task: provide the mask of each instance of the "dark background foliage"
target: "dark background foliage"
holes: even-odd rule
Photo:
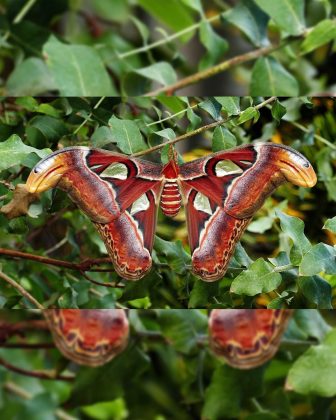
[[[37,95],[41,94],[82,95],[88,96],[125,94],[136,95],[152,92],[159,88],[168,93],[178,90],[180,94],[263,95],[296,96],[302,94],[318,94],[324,92],[335,93],[335,42],[336,36],[335,3],[330,0],[297,0],[290,2],[283,0],[272,2],[265,0],[215,0],[209,1],[171,0],[165,3],[154,0],[113,0],[74,1],[60,0],[51,2],[47,0],[3,0],[0,5],[0,74],[3,93],[7,95]],[[174,87],[177,80],[183,84]]]
[[[1,209],[0,246],[1,262],[0,305],[5,308],[30,308],[33,304],[14,286],[20,285],[44,306],[58,306],[66,308],[109,308],[118,305],[135,308],[264,307],[288,307],[330,308],[334,306],[336,273],[335,262],[335,161],[336,145],[335,100],[325,98],[295,98],[291,99],[233,98],[137,98],[121,100],[117,98],[61,98],[55,99],[26,97],[15,99],[8,98],[1,101],[0,134],[0,201]],[[25,182],[31,169],[39,159],[59,147],[70,145],[87,145],[121,151],[127,154],[143,152],[177,137],[181,135],[188,136],[176,146],[186,161],[209,153],[257,140],[270,140],[292,146],[304,154],[312,163],[318,174],[318,184],[312,189],[299,188],[287,184],[278,189],[258,213],[244,235],[226,274],[222,280],[209,285],[191,275],[186,226],[183,210],[175,220],[167,220],[160,212],[153,255],[154,267],[150,274],[138,282],[120,281],[110,265],[103,265],[109,272],[86,271],[86,273],[23,258],[16,259],[5,257],[4,252],[20,251],[44,258],[49,257],[72,263],[106,256],[105,247],[89,220],[75,208],[65,193],[55,190],[42,194],[40,200],[28,205],[18,192],[12,193],[16,185]],[[157,150],[143,158],[159,161],[166,158],[167,147],[163,147],[161,156]],[[125,135],[126,131],[132,139],[131,146]],[[215,128],[207,129],[208,123],[215,123]]]

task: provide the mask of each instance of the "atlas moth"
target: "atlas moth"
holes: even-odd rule
[[[311,187],[316,184],[316,175],[309,161],[296,150],[282,145],[270,143],[259,143],[246,145],[208,155],[199,159],[179,165],[176,153],[171,151],[169,163],[163,165],[104,150],[82,147],[71,147],[62,149],[53,153],[39,162],[32,171],[26,183],[29,192],[38,193],[57,187],[67,192],[70,197],[95,225],[104,241],[116,271],[120,277],[130,280],[138,280],[148,273],[152,265],[152,251],[157,218],[158,206],[166,216],[174,217],[184,204],[192,262],[192,270],[195,275],[208,282],[216,281],[224,276],[236,245],[253,216],[261,207],[268,196],[280,185],[288,181],[298,186]]]
[[[233,367],[240,369],[249,369],[257,367],[263,364],[272,358],[278,349],[283,334],[292,315],[293,311],[286,309],[273,310],[269,309],[213,309],[209,318],[209,339],[210,347],[214,354],[225,359],[226,363]]]
[[[92,309],[88,310],[84,309],[48,309],[43,311],[45,317],[54,339],[56,346],[65,357],[79,364],[95,367],[105,364],[121,352],[127,346],[129,334],[129,325],[126,313],[123,309]]]

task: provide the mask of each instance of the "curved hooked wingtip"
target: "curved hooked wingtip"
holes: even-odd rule
[[[277,150],[277,160],[276,158],[277,165],[287,180],[291,182],[295,185],[307,188],[313,187],[317,182],[317,177],[315,172],[312,166],[308,160],[301,154],[295,150],[286,147],[282,147]]]
[[[26,186],[27,190],[31,193],[40,193],[52,188],[56,186],[61,178],[67,170],[68,166],[65,157],[58,153],[57,155],[53,154],[47,157],[41,161],[34,167],[29,176],[26,182]]]

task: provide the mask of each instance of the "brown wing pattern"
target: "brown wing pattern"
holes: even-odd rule
[[[244,146],[231,150],[217,153],[183,165],[180,169],[180,182],[187,213],[188,232],[192,257],[193,272],[206,281],[215,281],[221,278],[225,273],[236,244],[251,220],[255,212],[259,210],[267,197],[281,184],[288,181],[303,187],[310,187],[316,184],[316,174],[307,159],[297,152],[287,147],[268,143]]]
[[[228,364],[236,368],[243,369],[250,369],[261,365],[270,360],[278,349],[283,333],[286,328],[292,314],[293,310],[249,309],[238,309],[234,310],[228,309],[216,309],[211,312],[209,319],[209,328],[210,346],[212,350],[216,355],[225,359]]]
[[[65,357],[79,364],[91,366],[98,366],[106,363],[122,351],[126,346],[128,341],[129,329],[128,320],[125,311],[121,309],[83,310],[74,309],[49,309],[44,311],[44,315],[47,321],[56,345]]]

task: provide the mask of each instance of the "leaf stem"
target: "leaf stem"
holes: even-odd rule
[[[327,145],[331,148],[335,150],[336,150],[336,145],[333,144],[323,137],[318,134],[316,134],[314,133],[313,135],[315,139]],[[301,124],[294,121],[291,121],[290,123],[301,130],[306,133],[308,133],[310,132],[309,128],[306,127]]]
[[[286,264],[288,265],[278,266],[273,268],[273,271],[276,272],[282,272],[290,270],[296,268],[296,266],[292,264]]]
[[[27,2],[22,8],[16,16],[13,21],[14,24],[16,24],[20,22],[33,6],[36,2],[38,0],[28,0]]]
[[[117,56],[120,60],[128,57],[134,55],[147,52],[150,50],[165,44],[191,32],[200,27],[203,22],[207,22],[211,23],[220,19],[221,13],[206,19],[203,19],[196,23],[187,27],[182,30],[150,44],[128,51],[124,53],[117,53]]]
[[[76,129],[73,133],[73,134],[77,134],[78,132],[86,123],[92,116],[93,115],[93,111],[91,111],[83,121]],[[93,110],[96,110],[100,105],[106,97],[104,96],[102,97],[101,97],[95,105],[94,104]]]
[[[147,154],[151,152],[156,151],[168,145],[174,144],[181,141],[193,136],[204,132],[215,127],[226,123],[234,118],[238,118],[241,113],[233,116],[228,117],[228,118],[215,121],[212,123],[205,125],[194,130],[186,133],[173,139],[158,145],[152,147],[146,150],[135,153],[132,155],[133,157],[140,156]],[[272,102],[273,102],[278,98],[275,96],[273,96],[255,106],[254,109],[258,110]]]
[[[166,121],[171,119],[186,112],[190,109],[192,110],[193,109],[199,106],[196,104],[192,106],[189,106],[178,112],[162,119],[158,120],[148,124],[145,125],[148,127],[154,125],[159,124]]]

